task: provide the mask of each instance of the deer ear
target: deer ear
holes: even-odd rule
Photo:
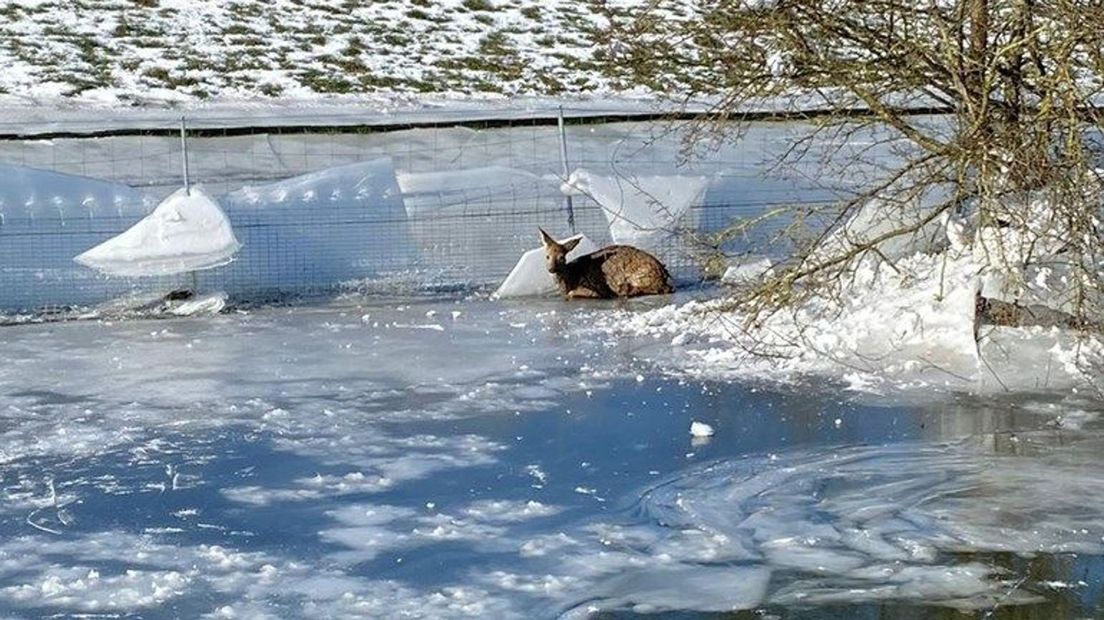
[[[564,249],[565,253],[571,252],[581,241],[581,237],[577,237],[566,241],[561,244]]]
[[[541,238],[542,245],[546,246],[553,246],[557,245],[556,241],[541,228],[538,228]]]

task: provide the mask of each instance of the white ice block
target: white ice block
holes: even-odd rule
[[[214,200],[198,187],[194,187],[189,191],[182,188],[168,197],[150,214],[122,233],[78,255],[74,261],[110,275],[133,277],[170,275],[213,268],[230,262],[240,247],[227,218]]]

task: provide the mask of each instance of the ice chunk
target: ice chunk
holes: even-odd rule
[[[872,197],[852,213],[845,223],[830,232],[810,258],[815,262],[827,261],[895,232],[917,229],[879,241],[876,246],[881,254],[891,259],[906,257],[919,252],[929,252],[937,250],[947,244],[948,232],[944,220],[931,219],[931,207],[916,201],[899,202]]]
[[[690,426],[690,434],[694,437],[700,438],[707,437],[711,437],[715,434],[715,430],[711,425],[701,422],[693,421]]]
[[[661,251],[681,229],[693,227],[691,206],[699,202],[708,182],[704,177],[686,176],[640,176],[608,177],[595,174],[585,169],[576,169],[562,186],[561,191],[569,195],[584,195],[594,200],[602,209],[609,223],[611,237],[615,243],[632,245],[653,252]]]
[[[769,274],[772,268],[772,263],[770,259],[759,257],[761,258],[753,258],[728,266],[721,278],[721,282],[725,284],[734,285],[748,284],[757,280],[765,275]]]
[[[536,226],[547,223],[552,217],[562,220],[565,200],[558,188],[559,180],[550,180],[520,169],[498,166],[488,166],[441,172],[399,173],[398,179],[408,217],[417,224],[411,226],[411,235],[417,251],[419,265],[445,282],[489,284],[486,277],[500,278],[508,265],[502,265],[501,253],[522,252],[528,245]]]
[[[535,248],[524,253],[516,265],[497,290],[494,295],[499,298],[537,296],[550,294],[556,292],[556,285],[545,265],[543,248]],[[564,242],[580,237],[580,243],[566,256],[569,261],[577,257],[591,253],[598,249],[594,243],[584,235],[576,235],[560,242]]]
[[[217,314],[225,308],[227,303],[227,298],[226,294],[221,292],[182,301],[170,307],[169,311],[173,314],[181,316],[190,316],[200,314]]]
[[[11,165],[0,164],[0,291],[0,309],[21,312],[46,307],[62,307],[94,304],[129,291],[133,283],[120,279],[109,279],[74,262],[73,256],[125,230],[126,226],[144,217],[156,206],[157,200],[123,184]]]
[[[225,215],[214,201],[199,186],[189,189],[181,189],[169,196],[150,214],[122,233],[79,255],[74,259],[79,263],[111,275],[135,277],[170,275],[216,267],[230,262],[240,246]]]

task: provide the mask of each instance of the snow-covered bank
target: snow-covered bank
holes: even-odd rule
[[[666,344],[652,351],[653,358],[670,371],[699,378],[737,378],[787,382],[809,375],[826,376],[847,384],[850,389],[877,393],[897,388],[916,389],[940,386],[953,390],[987,391],[1057,389],[1097,389],[1104,364],[1104,340],[1056,327],[1007,327],[981,326],[975,337],[975,295],[979,289],[978,270],[971,257],[948,254],[918,254],[896,263],[897,270],[869,262],[859,268],[840,299],[815,299],[799,307],[771,314],[754,326],[725,299],[671,305],[646,312],[623,311],[598,317],[601,330],[651,337]]]
[[[359,92],[489,94],[608,91],[618,89],[601,71],[594,57],[599,50],[586,27],[602,22],[601,10],[590,5],[561,0],[531,6],[457,0],[428,3],[409,1],[304,4],[290,0],[195,3],[176,0],[134,3],[99,2],[75,4],[61,0],[15,1],[0,7],[0,61],[7,69],[0,78],[0,94],[12,98],[65,98],[112,104],[148,101],[191,101],[214,97],[308,97]]]

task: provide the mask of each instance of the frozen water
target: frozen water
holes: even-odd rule
[[[566,197],[560,192],[562,165],[555,153],[560,140],[556,127],[517,126],[480,130],[458,127],[352,134],[265,134],[225,137],[195,137],[189,141],[191,172],[222,205],[243,248],[235,262],[199,275],[200,288],[254,301],[294,293],[315,293],[354,280],[356,289],[430,288],[497,285],[527,247],[537,225],[562,236],[581,231],[601,246],[612,241],[607,209],[588,197],[574,196],[575,231],[566,224]],[[92,307],[124,295],[153,295],[193,284],[189,278],[168,277],[139,282],[107,277],[71,263],[74,256],[118,234],[148,214],[156,200],[179,188],[179,137],[119,136],[99,139],[15,140],[0,143],[0,160],[108,179],[144,189],[152,197],[144,209],[119,214],[81,207],[83,196],[60,195],[56,209],[41,188],[64,187],[65,176],[36,177],[35,220],[14,224],[10,218],[24,210],[3,206],[6,221],[0,229],[0,257],[6,271],[0,307],[5,313]],[[801,170],[765,176],[759,163],[781,153],[779,135],[793,129],[781,123],[749,127],[745,143],[724,146],[703,160],[684,161],[682,133],[650,122],[566,127],[572,157],[596,182],[635,183],[666,202],[658,224],[669,225],[668,208],[686,202],[663,197],[677,189],[661,185],[669,181],[710,181],[678,225],[693,224],[706,236],[730,226],[734,217],[752,219],[774,206],[837,196]],[[682,247],[660,253],[677,279],[689,279],[701,274]],[[742,252],[759,237],[752,235],[726,241],[723,252]],[[345,182],[356,184],[369,177],[378,197],[370,200]],[[623,187],[626,205],[650,203],[638,192]],[[391,157],[399,179],[371,161]],[[59,208],[66,216],[65,224],[41,218]],[[669,234],[649,229],[667,244],[675,243]],[[130,188],[99,182],[137,196]],[[31,194],[17,190],[19,205]],[[298,118],[309,125],[319,119]]]
[[[375,277],[411,267],[416,258],[402,197],[390,160],[385,158],[312,173],[266,185],[245,187],[211,201],[199,188],[191,199],[175,192],[145,220],[153,205],[139,193],[117,185],[13,167],[14,186],[1,190],[0,275],[7,279],[0,305],[6,310],[25,311],[77,306],[96,306],[121,297],[138,294],[162,294],[195,283],[202,292],[223,291],[233,298],[255,300],[286,294],[336,289],[352,279]],[[79,261],[115,275],[108,276],[72,262],[80,254]],[[53,193],[46,199],[40,195],[48,186]]]
[[[1062,391],[987,398],[934,394],[910,407],[861,405],[828,383],[773,389],[760,385],[665,378],[634,357],[652,336],[600,339],[583,327],[610,306],[537,300],[523,306],[480,300],[350,300],[328,307],[277,308],[203,318],[29,325],[6,329],[0,345],[0,464],[0,614],[17,616],[139,613],[145,617],[586,617],[592,609],[632,613],[823,610],[824,616],[898,613],[937,618],[938,608],[1041,610],[1042,617],[1092,617],[1101,611],[1104,568],[1104,470],[1099,402]],[[686,430],[693,420],[724,430],[709,443],[692,445]]]
[[[146,276],[173,275],[220,266],[230,262],[240,246],[225,215],[212,198],[198,187],[178,190],[161,202],[152,213],[122,233],[75,257],[77,262],[111,275],[135,277]]]
[[[0,173],[5,181],[0,186],[0,209],[5,225],[28,220],[51,222],[63,222],[68,219],[83,219],[113,215],[119,217],[127,217],[146,214],[154,205],[152,198],[126,185],[95,179],[7,164],[0,164]]]
[[[500,208],[512,206],[517,198],[550,201],[555,200],[551,184],[540,176],[525,170],[500,166],[489,166],[480,168],[434,172],[406,172],[398,174],[398,182],[402,191],[407,213],[412,217],[420,217],[452,207],[463,207],[481,203],[500,201],[506,196],[510,196],[512,200],[499,202]]]

